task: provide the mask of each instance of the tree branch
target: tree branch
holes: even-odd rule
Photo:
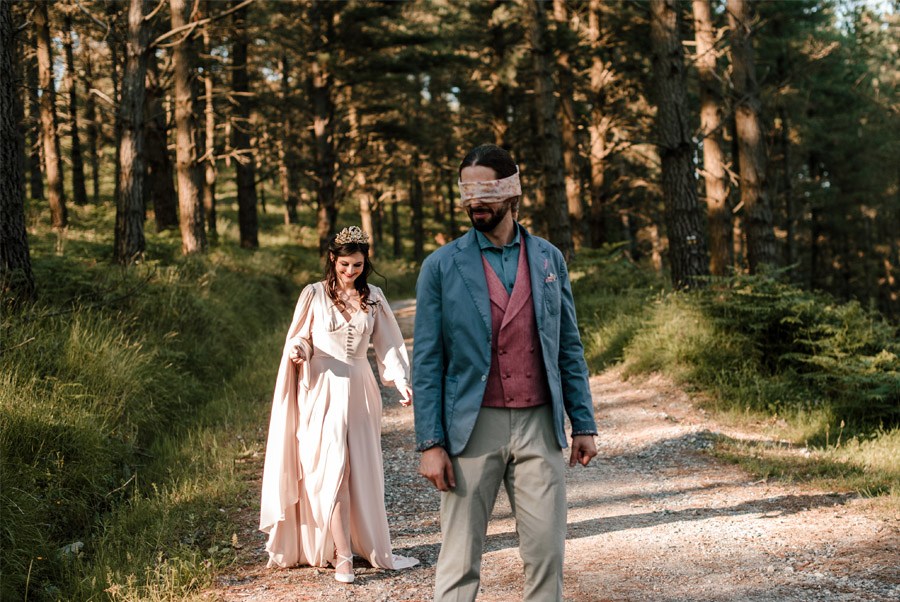
[[[255,2],[255,0],[244,0],[243,2],[223,12],[213,16],[190,23],[172,30],[160,36],[149,45],[150,48],[163,47],[159,44],[165,40],[181,33],[186,30],[190,30],[186,37],[192,34],[197,27],[223,18]],[[181,43],[182,40],[177,43]]]
[[[143,22],[148,22],[153,19],[166,3],[166,0],[159,0],[157,7],[152,11],[143,17]]]
[[[110,28],[108,24],[102,21],[96,17],[88,10],[81,4],[80,0],[75,0],[75,3],[82,12],[86,15],[97,25],[104,30],[104,40],[108,36],[110,32]]]

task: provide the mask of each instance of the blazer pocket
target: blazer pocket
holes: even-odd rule
[[[558,281],[544,282],[544,292],[545,306],[550,314],[557,315],[560,313],[560,305],[561,301],[560,296],[560,291]]]

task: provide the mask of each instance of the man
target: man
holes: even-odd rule
[[[561,252],[548,242],[530,234],[515,221],[521,189],[517,167],[508,152],[491,144],[472,149],[460,167],[460,195],[474,229],[427,257],[418,279],[413,372],[417,448],[421,453],[419,472],[441,491],[442,546],[436,572],[435,601],[474,600],[479,589],[481,558],[487,525],[501,482],[505,485],[516,520],[525,572],[525,600],[561,601],[566,512],[564,473],[564,411],[572,423],[572,448],[568,465],[586,464],[597,454],[594,437],[597,433],[587,375],[566,266]]]

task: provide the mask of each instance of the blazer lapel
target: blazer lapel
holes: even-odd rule
[[[527,247],[521,242],[525,239],[520,234],[520,253],[515,284],[513,288],[512,294],[504,315],[503,322],[501,328],[506,326],[521,310],[527,303],[531,295],[532,287],[529,269]]]
[[[491,333],[490,299],[484,271],[482,264],[481,252],[476,240],[474,230],[470,230],[461,240],[457,252],[453,258],[462,279],[485,326],[487,332]]]
[[[532,296],[536,321],[539,331],[542,327],[542,319],[544,315],[543,308],[543,294],[544,282],[548,271],[549,259],[547,252],[537,240],[526,232],[524,228],[521,228],[521,232],[527,247],[529,268],[529,272],[531,279]]]

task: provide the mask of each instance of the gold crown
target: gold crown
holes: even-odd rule
[[[369,240],[368,235],[356,226],[351,226],[340,231],[335,238],[335,243],[342,245],[353,243],[362,244],[368,244]]]

